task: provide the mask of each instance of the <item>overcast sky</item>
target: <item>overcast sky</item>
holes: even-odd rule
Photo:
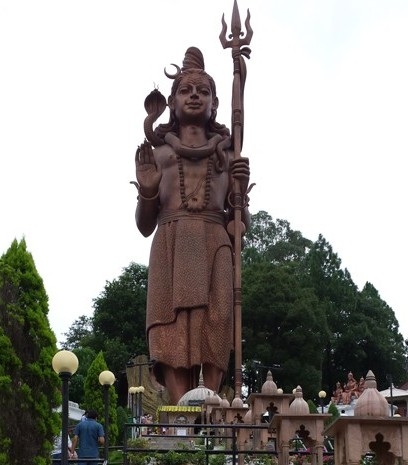
[[[233,0],[65,1],[38,1],[0,0],[0,254],[7,250],[14,238],[25,238],[49,297],[49,321],[59,340],[80,315],[93,315],[92,301],[103,291],[106,281],[113,281],[131,261],[147,265],[151,239],[142,238],[135,225],[136,190],[128,181],[134,180],[134,152],[143,138],[144,98],[156,86],[168,97],[171,83],[162,70],[171,63],[181,64],[186,49],[194,44],[203,51],[207,70],[216,80],[220,106],[217,120],[230,125],[232,66],[230,51],[223,50],[218,39],[223,12],[230,28]],[[249,7],[254,31],[245,94],[245,135],[243,155],[250,157],[252,181],[257,184],[251,193],[251,213],[265,210],[274,218],[284,219],[309,239],[316,240],[320,232],[332,246],[360,290],[368,280],[395,312],[403,336],[408,339],[407,284],[407,200],[406,161],[408,150],[408,2],[404,0],[238,0],[243,24]]]

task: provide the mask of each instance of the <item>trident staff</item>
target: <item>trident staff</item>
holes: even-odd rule
[[[244,89],[246,77],[246,65],[243,56],[249,59],[251,51],[248,46],[252,40],[253,31],[250,25],[250,14],[248,9],[245,24],[246,34],[241,31],[241,21],[236,0],[234,2],[231,23],[231,34],[227,35],[227,27],[223,14],[222,19],[222,30],[219,38],[224,49],[232,48],[233,68],[232,113],[232,139],[235,159],[240,158],[243,141],[244,121]],[[230,204],[234,211],[234,220],[227,228],[234,238],[234,320],[235,324],[234,331],[235,367],[235,399],[241,399],[242,389],[242,351],[241,342],[242,334],[241,311],[242,305],[241,298],[241,237],[245,232],[245,228],[241,218],[242,210],[246,205],[248,196],[243,196],[240,190],[239,182],[235,179]]]

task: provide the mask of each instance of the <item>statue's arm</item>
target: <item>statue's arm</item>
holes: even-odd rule
[[[235,180],[239,182],[240,187],[240,191],[243,199],[243,207],[241,215],[241,221],[245,224],[247,231],[250,224],[250,214],[248,208],[248,195],[247,195],[250,176],[249,159],[245,157],[241,157],[230,161],[230,180],[231,190],[233,184]]]
[[[139,193],[135,216],[137,226],[142,235],[146,237],[152,234],[157,224],[157,218],[160,203],[159,198],[159,187],[162,174],[156,163],[152,147],[150,143],[145,141],[138,147],[135,158],[136,168],[136,176],[138,183],[138,189]]]
[[[157,218],[159,207],[158,194],[152,198],[145,198],[139,192],[138,200],[135,217],[137,226],[139,230],[144,237],[147,237],[151,235],[155,229],[157,224]]]

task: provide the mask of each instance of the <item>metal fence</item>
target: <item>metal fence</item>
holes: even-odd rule
[[[124,428],[124,438],[122,447],[109,447],[109,453],[110,457],[116,456],[107,461],[102,458],[77,458],[69,460],[69,464],[83,463],[87,465],[131,465],[136,462],[140,465],[142,457],[146,458],[146,464],[154,465],[157,460],[157,454],[166,454],[172,451],[179,454],[204,454],[204,464],[208,465],[215,460],[215,456],[223,456],[223,464],[228,465],[260,465],[265,464],[265,457],[268,463],[277,463],[277,451],[275,439],[273,434],[268,434],[270,440],[262,443],[259,439],[262,431],[268,431],[269,424],[251,425],[239,423],[229,424],[190,424],[182,423],[178,424],[170,423],[145,424],[141,423],[125,423]],[[302,461],[313,458],[310,452],[299,437],[295,437],[291,442],[290,456],[295,457],[304,457]],[[333,458],[334,453],[332,441],[328,438],[325,442],[324,455],[326,459]],[[51,464],[61,464],[61,459],[53,459]],[[246,438],[245,444],[242,440],[242,436]]]
[[[129,457],[133,454],[164,454],[171,451],[183,454],[205,453],[205,465],[211,462],[211,457],[219,455],[225,456],[225,464],[240,465],[244,463],[257,464],[261,457],[277,458],[277,451],[275,439],[271,433],[268,441],[262,443],[259,439],[261,431],[268,431],[269,424],[251,425],[239,423],[229,424],[177,424],[171,423],[147,424],[126,423],[125,428],[125,438],[123,450],[123,465],[130,465]],[[305,446],[300,438],[296,437],[293,441],[293,446],[290,451],[291,456],[311,456],[310,451]],[[331,441],[327,439],[324,453],[325,457],[333,457],[333,449]],[[141,441],[128,441],[131,437],[145,440]],[[243,435],[246,439],[244,444],[242,440]]]

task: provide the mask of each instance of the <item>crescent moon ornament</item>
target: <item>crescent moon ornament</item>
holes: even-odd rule
[[[175,79],[181,72],[181,68],[177,65],[173,63],[171,63],[171,67],[172,66],[176,68],[176,73],[171,74],[166,71],[166,68],[164,68],[164,74],[170,79]]]

